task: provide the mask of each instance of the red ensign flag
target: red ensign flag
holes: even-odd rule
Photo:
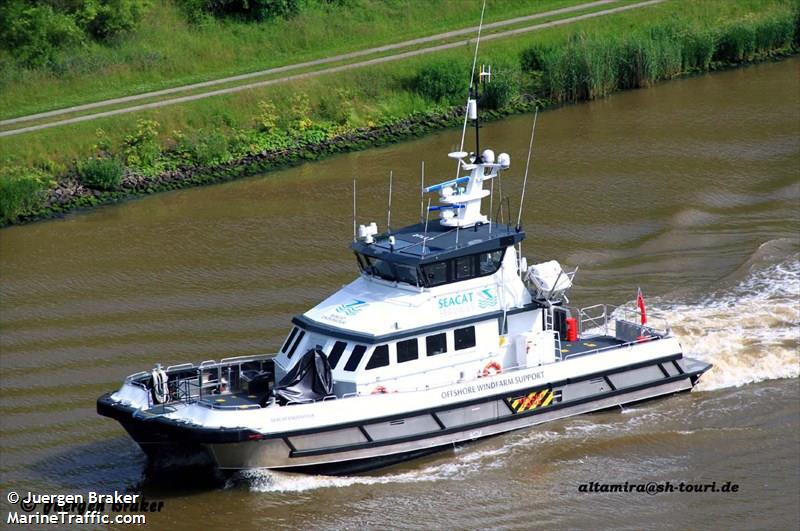
[[[640,311],[641,320],[641,324],[644,325],[647,323],[647,317],[646,313],[645,302],[640,288],[639,287],[637,297],[637,305]]]

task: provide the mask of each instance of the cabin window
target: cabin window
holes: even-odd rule
[[[344,370],[351,372],[355,371],[359,364],[366,350],[366,346],[362,345],[356,345],[353,349],[349,359],[345,366]]]
[[[397,343],[397,359],[398,363],[401,363],[418,359],[418,340],[415,338],[407,340],[401,341]]]
[[[446,335],[445,333],[441,333],[426,337],[426,343],[427,355],[431,356],[443,353],[447,351]]]
[[[291,343],[295,336],[299,328],[295,327],[294,326],[284,343],[281,349],[281,353],[286,353],[287,349]]]
[[[329,362],[331,369],[335,369],[335,368],[340,360],[345,349],[348,343],[341,341],[336,341],[328,357]]]
[[[359,253],[356,253],[357,260],[359,267],[360,270],[364,272],[369,274],[370,272],[370,267],[368,262],[365,256]]]
[[[305,334],[305,330],[300,330],[300,332],[297,336],[297,337],[288,353],[287,354],[287,358],[290,359],[294,354],[303,338]]]
[[[502,250],[498,250],[491,252],[483,253],[479,255],[479,276],[482,276],[492,274],[498,270],[502,262],[504,251]]]
[[[474,277],[474,256],[468,256],[455,259],[455,276],[456,280],[464,280]]]
[[[448,267],[448,262],[439,262],[422,266],[423,273],[428,286],[435,286],[447,283],[448,279],[447,271]]]
[[[396,281],[395,275],[393,271],[391,263],[381,259],[370,257],[371,267],[373,275],[389,281]]]
[[[455,350],[460,350],[470,348],[476,346],[475,333],[475,326],[471,326],[454,330],[454,336]]]
[[[399,264],[395,264],[396,275],[397,281],[407,283],[415,286],[419,285],[417,270],[415,267],[404,265]]]
[[[366,370],[383,367],[389,365],[389,349],[388,345],[382,345],[376,346],[370,359],[366,366]]]

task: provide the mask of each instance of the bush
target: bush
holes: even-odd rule
[[[114,190],[118,188],[124,173],[124,166],[118,159],[106,157],[94,157],[77,164],[77,170],[80,181],[86,186],[100,190]]]
[[[259,110],[256,120],[259,130],[266,132],[269,132],[275,129],[277,125],[277,118],[278,114],[276,106],[270,100],[260,100],[257,105]]]
[[[196,22],[202,21],[206,16],[211,15],[217,17],[229,17],[259,22],[279,17],[288,18],[297,14],[300,9],[300,0],[183,0],[182,5],[190,20]]]
[[[513,64],[501,62],[492,65],[492,75],[489,83],[485,84],[482,88],[480,103],[481,108],[488,109],[500,109],[508,105],[519,92],[519,73]]]
[[[413,89],[422,96],[433,101],[444,104],[451,105],[465,101],[467,97],[470,67],[461,61],[445,60],[439,60],[422,67],[411,83]]]
[[[36,67],[54,63],[59,50],[84,45],[88,39],[106,40],[120,33],[134,29],[149,6],[149,0],[80,0],[39,2],[32,0],[4,0],[0,5],[0,48],[7,50],[17,63],[27,67]]]
[[[44,66],[51,61],[59,49],[77,46],[83,42],[84,37],[74,18],[64,13],[57,12],[48,4],[36,5],[23,0],[8,0],[0,4],[0,47],[6,50],[21,64],[28,67]]]
[[[123,141],[123,151],[125,163],[129,166],[136,168],[146,173],[152,173],[157,169],[156,164],[161,154],[161,147],[158,141],[158,129],[160,125],[157,121],[148,119],[140,119],[137,123],[136,131],[132,134],[125,137]]]
[[[0,226],[15,222],[19,217],[30,214],[43,206],[49,181],[41,173],[31,169],[24,169],[16,167],[10,167],[0,170]]]
[[[213,130],[209,131],[202,131],[188,141],[189,150],[192,160],[198,164],[205,166],[220,164],[231,159],[228,140],[224,134],[218,130]]]
[[[74,14],[79,24],[89,36],[97,40],[107,40],[119,34],[130,31],[136,28],[144,13],[149,7],[149,0],[84,0],[81,9]]]
[[[549,47],[538,43],[522,51],[520,58],[521,67],[524,72],[531,72],[540,71],[544,69],[546,55],[547,56],[552,53],[552,49]]]
[[[707,71],[710,66],[716,45],[715,36],[713,32],[705,29],[694,29],[686,33],[683,38],[682,51],[682,68],[684,72],[703,71]]]
[[[718,44],[713,59],[717,61],[732,63],[738,63],[752,59],[756,50],[756,35],[754,26],[751,21],[743,20],[738,20],[722,28],[718,38]]]

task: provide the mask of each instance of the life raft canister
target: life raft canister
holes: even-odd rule
[[[498,362],[493,360],[488,363],[483,369],[482,374],[483,377],[487,377],[491,374],[500,374],[502,371],[502,366]],[[490,371],[494,371],[493,373]]]
[[[578,340],[578,334],[577,319],[573,317],[567,317],[565,320],[567,328],[567,341],[574,342]]]

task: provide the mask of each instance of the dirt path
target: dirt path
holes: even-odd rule
[[[468,39],[396,53],[391,55],[280,77],[146,103],[118,108],[84,115],[1,131],[0,137],[9,136],[112,116],[183,103],[270,85],[394,61],[462,46],[475,40]],[[477,26],[393,44],[281,67],[178,87],[81,105],[0,121],[0,126],[54,117],[93,109],[200,89],[219,85],[352,59],[364,56],[476,33]],[[534,25],[484,35],[481,39],[485,41],[517,35],[656,4],[665,0],[648,0],[636,3]],[[484,25],[484,31],[612,3],[616,0],[602,0]]]

